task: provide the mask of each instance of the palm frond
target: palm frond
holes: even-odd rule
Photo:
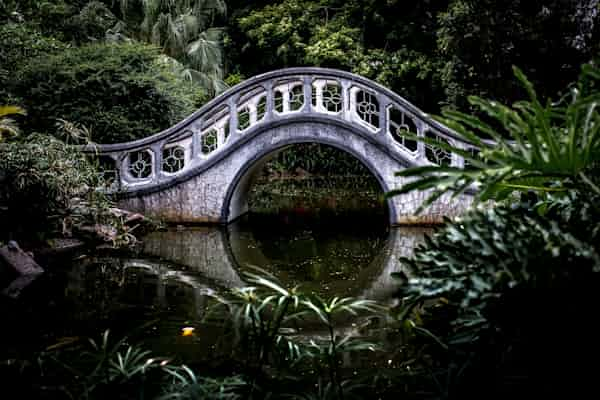
[[[195,69],[211,74],[216,75],[220,74],[222,62],[221,40],[223,31],[219,28],[209,28],[198,35],[197,39],[189,43],[186,48],[186,54],[190,61],[190,66]]]

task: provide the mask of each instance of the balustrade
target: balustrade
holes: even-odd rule
[[[419,142],[405,134],[421,136],[459,146],[475,154],[478,150],[448,129],[436,123],[400,97],[363,78],[339,71],[309,68],[278,71],[252,79],[214,100],[182,123],[164,132],[136,142],[104,146],[100,145],[95,148],[105,162],[111,160],[102,170],[108,190],[126,190],[133,187],[152,185],[183,173],[202,164],[235,142],[257,130],[263,125],[279,118],[291,119],[295,116],[321,115],[365,128],[371,138],[402,157],[411,159],[416,163],[460,166],[468,167],[463,158],[432,144]]]

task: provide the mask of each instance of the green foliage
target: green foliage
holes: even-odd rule
[[[17,83],[16,93],[25,99],[26,108],[30,111],[27,127],[31,130],[50,131],[56,118],[62,118],[88,127],[92,133],[92,140],[99,143],[121,142],[151,135],[168,127],[182,119],[194,110],[203,93],[198,87],[182,80],[173,73],[168,65],[160,61],[157,49],[137,44],[95,44],[67,50],[51,57],[40,57],[26,67]]]
[[[126,226],[123,215],[114,212],[112,203],[105,194],[98,190],[102,183],[99,178],[95,166],[82,154],[63,142],[46,135],[34,134],[18,142],[0,143],[0,210],[6,228],[5,233],[28,239],[38,234],[40,239],[50,232],[56,237],[71,236],[74,231],[83,232],[90,227],[96,227],[107,235],[102,238],[116,247],[123,247],[135,244],[136,239],[131,232],[135,227]]]
[[[429,299],[422,326],[416,325],[417,331],[425,336],[425,341],[436,345],[428,351],[439,361],[440,377],[445,377],[447,386],[443,390],[464,398],[491,391],[516,394],[537,386],[540,381],[549,382],[549,387],[570,391],[575,382],[585,388],[591,381],[586,381],[582,358],[589,359],[598,351],[597,339],[598,329],[589,318],[595,307],[595,289],[600,283],[600,196],[575,192],[555,203],[543,216],[530,204],[525,203],[513,208],[503,207],[476,212],[449,224],[416,249],[414,258],[401,260],[413,277],[409,279],[403,274],[397,274],[404,279],[402,294],[414,304]],[[553,357],[544,357],[550,350]]]
[[[437,46],[444,64],[442,76],[446,93],[446,103],[458,108],[467,108],[466,98],[471,94],[504,102],[514,102],[519,82],[511,79],[511,65],[519,65],[530,76],[544,96],[549,96],[563,89],[574,80],[580,65],[588,61],[597,51],[597,31],[593,29],[597,5],[592,2],[570,2],[539,0],[526,1],[512,0],[500,3],[494,1],[452,0],[445,11],[438,14],[439,23],[437,35]]]
[[[151,369],[158,367],[161,359],[151,359],[147,362],[150,352],[142,349],[138,347],[128,346],[124,354],[121,350],[124,346],[125,338],[113,344],[109,342],[109,332],[107,329],[102,336],[102,340],[98,342],[90,337],[89,342],[91,349],[84,351],[82,355],[85,360],[84,362],[92,367],[91,371],[84,375],[86,380],[83,384],[85,398],[89,397],[98,387],[114,384],[123,384],[135,379],[146,374]]]
[[[240,377],[213,378],[200,376],[186,365],[174,365],[170,359],[152,356],[151,352],[137,345],[126,345],[128,338],[124,337],[116,342],[112,341],[108,330],[106,330],[99,341],[89,338],[87,347],[79,342],[53,345],[41,358],[46,369],[51,366],[63,374],[63,384],[67,385],[65,389],[78,398],[93,399],[102,399],[110,396],[120,398],[154,398],[162,400],[171,399],[208,399],[223,400],[240,398],[239,392],[245,383]]]
[[[441,360],[439,377],[445,376],[447,386],[440,390],[459,397],[471,397],[491,390],[509,395],[537,386],[538,379],[551,382],[550,387],[570,390],[575,382],[588,384],[581,377],[582,371],[575,361],[579,355],[599,350],[596,341],[598,330],[588,322],[595,287],[600,283],[600,193],[597,173],[600,145],[597,80],[600,76],[595,68],[585,65],[578,85],[558,103],[542,102],[522,72],[515,68],[515,74],[529,95],[529,100],[516,103],[512,108],[471,96],[470,102],[485,113],[491,122],[462,113],[446,110],[442,121],[481,149],[480,155],[426,138],[415,138],[464,156],[468,164],[466,169],[434,166],[411,169],[397,175],[417,178],[396,192],[406,193],[412,190],[433,189],[432,201],[448,190],[460,195],[468,188],[478,188],[477,199],[505,200],[510,195],[520,195],[521,202],[502,203],[491,209],[480,209],[449,223],[416,250],[412,259],[401,260],[413,277],[402,273],[396,275],[405,281],[402,292],[408,302],[415,305],[424,300],[437,301],[436,307],[427,307],[425,324],[411,322],[415,329],[442,350],[432,356]],[[562,320],[565,315],[578,324],[577,330]],[[543,357],[551,348],[553,353],[550,359]],[[567,372],[561,369],[565,364],[573,367]],[[492,138],[494,142],[484,141],[482,137]]]
[[[0,22],[25,23],[35,27],[46,36],[55,38],[61,41],[67,42],[72,40],[77,34],[76,28],[72,23],[72,19],[90,0],[6,0],[0,3]]]
[[[0,87],[0,98],[6,99],[3,101],[19,102],[12,92],[12,88],[16,83],[18,76],[17,71],[28,64],[31,59],[41,56],[48,56],[64,50],[67,46],[63,43],[55,39],[42,35],[39,31],[24,24],[8,23],[0,26],[0,42],[2,45],[0,48],[0,81],[2,84]]]
[[[242,75],[238,73],[233,73],[235,74],[230,74],[226,77],[224,81],[225,83],[228,87],[232,87],[244,81],[246,78]]]
[[[427,54],[404,47],[394,51],[388,51],[380,49],[370,49],[362,56],[352,68],[352,72],[364,76],[392,89],[407,99],[429,110],[438,108],[435,99],[440,97],[442,83],[438,72],[440,68],[439,61]]]
[[[0,63],[1,68],[7,71],[13,72],[23,65],[27,64],[30,59],[40,56],[47,56],[58,52],[64,50],[67,46],[63,43],[53,38],[45,36],[35,29],[24,24],[9,23],[0,26],[0,40],[2,43],[0,50]]]
[[[186,399],[193,400],[197,399],[216,400],[233,400],[243,398],[239,393],[245,384],[244,380],[237,376],[220,378],[200,377],[195,374],[191,369],[184,365],[180,366],[167,366],[163,369],[172,376],[172,380],[169,385],[165,388],[165,394],[158,398],[159,400],[182,399]]]
[[[511,291],[540,290],[568,284],[573,281],[591,278],[600,271],[600,236],[598,196],[587,198],[573,192],[567,202],[555,203],[553,208],[543,216],[526,204],[513,208],[500,207],[475,212],[449,225],[422,244],[415,253],[414,258],[401,260],[414,271],[418,271],[418,277],[409,280],[408,293],[424,298],[445,298],[467,315],[486,319],[486,314]]]
[[[227,52],[236,60],[230,63],[248,76],[274,68],[304,65],[317,65],[364,73],[384,84],[391,82],[391,88],[428,111],[436,112],[440,103],[459,108],[467,107],[466,98],[470,95],[484,96],[507,102],[514,101],[518,82],[511,79],[511,65],[520,65],[540,88],[544,96],[555,93],[576,78],[579,65],[589,60],[598,50],[598,30],[595,24],[595,2],[527,1],[514,0],[503,2],[462,0],[388,1],[357,0],[342,2],[333,0],[317,1],[284,0],[280,2],[251,4],[233,1]],[[384,73],[388,69],[394,72],[392,76]]]
[[[11,137],[18,136],[20,132],[18,127],[13,119],[8,117],[19,115],[26,115],[26,112],[22,108],[14,106],[0,106],[0,143],[4,141],[6,137]]]
[[[416,18],[431,20],[431,12],[417,2],[410,4],[384,3],[367,0],[347,2],[343,4],[333,1],[316,1],[302,2],[295,0],[287,0],[276,4],[241,9],[234,16],[239,32],[231,31],[232,40],[242,42],[241,53],[240,66],[244,72],[249,70],[254,73],[279,67],[289,67],[302,65],[332,67],[360,73],[367,72],[366,77],[377,79],[382,71],[396,70],[399,63],[409,63],[413,60],[403,58],[409,53],[414,52],[429,60],[434,60],[424,49],[433,53],[435,40],[421,36],[433,36],[428,32],[414,28]],[[401,77],[397,80],[407,87],[412,86],[409,77]],[[382,84],[390,83],[390,74],[386,74],[388,81],[380,80]],[[395,15],[394,21],[388,20],[387,15]],[[423,46],[423,42],[430,42],[432,47]],[[436,105],[435,101],[428,99],[429,103]],[[407,48],[407,42],[415,46]],[[252,59],[254,63],[248,63],[246,59]],[[398,59],[398,50],[403,60]]]
[[[95,171],[82,154],[75,152],[59,140],[43,135],[32,135],[23,142],[15,142],[2,144],[0,148],[0,170],[3,175],[3,202],[10,209],[30,217],[48,216],[58,214],[69,208],[71,199],[77,197],[85,197],[87,193],[95,187],[96,181]]]
[[[360,33],[359,29],[331,23],[323,26],[318,26],[305,49],[305,62],[309,65],[334,67],[347,69],[352,67],[356,62],[355,57],[362,53],[359,39]]]
[[[287,0],[277,4],[267,5],[262,9],[253,10],[248,14],[239,18],[238,23],[241,29],[251,40],[246,46],[257,48],[268,59],[260,58],[265,65],[282,66],[291,66],[303,64],[304,49],[307,44],[308,36],[317,24],[314,14],[317,7],[314,2],[299,2],[295,0]]]
[[[565,192],[573,188],[600,193],[599,189],[586,174],[600,157],[600,114],[597,109],[598,94],[582,86],[572,90],[571,95],[561,103],[541,102],[531,84],[519,69],[515,68],[515,73],[529,95],[529,100],[516,103],[512,109],[494,101],[471,97],[469,102],[484,112],[502,128],[500,132],[482,119],[446,109],[442,121],[480,149],[481,153],[477,155],[445,143],[426,138],[412,137],[443,148],[463,156],[468,164],[467,170],[458,167],[430,166],[404,170],[396,175],[419,178],[389,195],[417,190],[434,189],[433,193],[423,207],[449,190],[458,195],[473,187],[480,189],[476,196],[483,201],[490,199],[503,200],[515,191],[534,191],[542,196],[556,192]],[[600,73],[589,65],[583,68],[584,77],[599,79]],[[483,141],[484,136],[493,138],[493,142]]]
[[[164,54],[178,61],[183,67],[183,74],[192,81],[199,84],[212,95],[219,93],[225,89],[223,81],[222,28],[214,27],[215,19],[225,14],[227,6],[223,0],[189,0],[181,1],[149,0],[141,2],[133,2],[126,0],[119,0],[120,7],[123,19],[135,38],[160,47]],[[137,19],[137,14],[141,14],[141,20]]]
[[[255,379],[267,362],[280,351],[280,345],[287,342],[282,334],[286,325],[299,318],[303,313],[300,309],[300,296],[296,288],[289,290],[282,287],[276,281],[267,279],[257,275],[248,273],[248,280],[251,286],[233,289],[229,298],[220,299],[221,303],[226,307],[231,319],[223,323],[231,322],[241,345],[248,364],[254,371]],[[292,357],[296,356],[295,346],[290,347]]]
[[[360,314],[374,316],[384,309],[372,300],[336,297],[326,301],[316,296],[309,296],[301,292],[298,288],[286,289],[273,277],[247,273],[247,280],[252,286],[233,289],[230,296],[218,299],[221,305],[225,306],[230,317],[223,322],[226,326],[231,323],[241,346],[241,352],[252,375],[250,398],[269,363],[275,366],[280,372],[291,367],[297,369],[302,360],[312,360],[312,371],[320,377],[324,371],[329,377],[327,393],[333,393],[333,398],[341,399],[350,388],[340,372],[341,353],[372,351],[376,348],[375,344],[350,336],[340,337],[336,332],[337,319],[344,313],[356,316]],[[319,321],[327,330],[327,340],[311,340],[307,343],[297,336],[299,322],[313,319]]]
[[[341,314],[347,313],[356,316],[363,311],[374,315],[384,309],[371,300],[348,298],[340,298],[336,297],[328,301],[315,296],[303,301],[309,312],[318,317],[327,328],[329,334],[327,342],[319,343],[311,340],[305,356],[318,360],[315,367],[318,371],[323,361],[327,366],[331,386],[335,392],[335,396],[327,395],[333,398],[344,399],[344,393],[348,391],[339,368],[341,354],[362,351],[375,351],[376,345],[359,338],[348,335],[340,338],[335,331],[335,318]]]
[[[83,43],[91,41],[103,40],[106,36],[108,31],[118,23],[116,16],[111,11],[106,4],[99,1],[90,1],[83,7],[79,13],[72,18],[70,22],[73,28],[74,35],[77,42]]]

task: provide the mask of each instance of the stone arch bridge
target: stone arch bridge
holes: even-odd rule
[[[405,168],[431,164],[464,166],[463,158],[433,146],[408,139],[401,134],[406,131],[448,142],[464,149],[476,151],[474,147],[453,131],[435,121],[400,96],[365,78],[342,71],[318,68],[289,68],[256,76],[228,90],[173,127],[144,139],[118,144],[87,146],[84,151],[98,153],[110,191],[115,192],[122,208],[141,212],[172,223],[190,222],[228,223],[247,212],[247,193],[253,177],[270,158],[291,145],[310,142],[330,145],[353,155],[377,178],[384,193],[406,183],[405,178],[395,177],[394,173]],[[456,216],[471,204],[471,196],[466,194],[453,199],[445,195],[418,216],[415,211],[429,193],[414,192],[387,200],[391,225],[439,222],[445,216]]]

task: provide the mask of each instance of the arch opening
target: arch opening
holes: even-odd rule
[[[389,206],[383,195],[386,188],[377,176],[377,170],[367,165],[355,154],[339,145],[325,144],[308,140],[291,142],[259,155],[247,165],[236,181],[228,206],[230,214],[239,216],[227,228],[232,249],[236,255],[236,261],[242,269],[247,265],[259,265],[282,280],[322,295],[333,292],[348,295],[355,292],[358,280],[367,279],[381,266],[380,257],[389,238]]]
[[[394,209],[390,199],[384,199],[384,193],[389,190],[383,178],[371,163],[341,144],[318,140],[299,139],[281,143],[277,147],[261,151],[241,168],[231,185],[223,207],[222,220],[229,223],[247,214],[259,214],[265,217],[272,217],[276,214],[303,220],[313,218],[332,217],[343,221],[345,217],[356,224],[355,218],[363,218],[367,221],[381,221],[384,226],[395,220]]]

